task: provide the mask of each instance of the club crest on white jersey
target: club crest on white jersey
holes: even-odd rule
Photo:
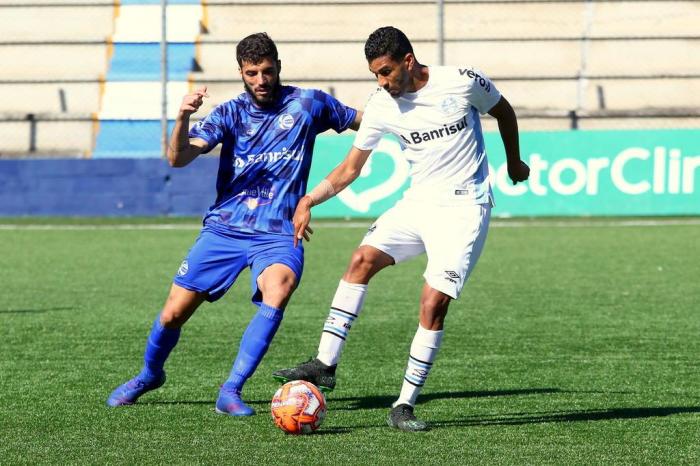
[[[457,99],[451,96],[445,98],[440,105],[442,111],[447,115],[455,112],[459,110],[459,105]]]

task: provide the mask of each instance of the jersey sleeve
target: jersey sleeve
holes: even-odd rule
[[[374,150],[387,130],[382,123],[377,107],[375,103],[374,94],[368,101],[362,117],[362,121],[354,139],[353,146],[361,150]]]
[[[223,140],[225,119],[224,114],[225,109],[223,105],[219,105],[208,115],[203,119],[194,124],[189,131],[189,138],[198,138],[207,142],[207,149],[202,153],[206,153],[210,151]]]
[[[346,106],[332,96],[321,91],[316,91],[315,99],[323,104],[319,117],[316,122],[318,133],[331,129],[339,133],[342,132],[350,126],[356,117],[357,112],[354,108]]]
[[[482,114],[487,113],[500,100],[501,94],[489,78],[485,74],[478,70],[473,68],[459,69],[460,76],[465,80],[467,100]]]

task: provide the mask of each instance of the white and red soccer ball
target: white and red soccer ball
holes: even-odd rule
[[[324,395],[314,384],[300,380],[295,380],[287,383],[278,389],[273,397],[271,405],[271,413],[276,426],[288,434],[296,435],[312,433],[319,428],[326,414],[326,401]]]

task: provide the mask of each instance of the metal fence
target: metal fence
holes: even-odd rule
[[[212,96],[203,112],[241,91],[234,55],[235,43],[250,32],[265,30],[277,41],[283,65],[283,78],[287,83],[322,88],[349,104],[360,108],[375,84],[364,63],[362,47],[368,32],[388,23],[403,29],[412,40],[421,63],[475,65],[490,76],[515,107],[523,130],[551,130],[609,128],[700,128],[700,36],[696,31],[700,16],[700,4],[695,1],[648,0],[616,1],[557,0],[411,1],[239,1],[137,0],[107,1],[31,0],[30,2],[0,1],[0,59],[5,64],[0,74],[0,157],[59,155],[81,157],[161,156],[163,137],[184,93],[195,86],[208,85]],[[493,122],[485,121],[487,131]]]

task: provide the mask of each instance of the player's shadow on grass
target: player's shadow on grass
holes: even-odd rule
[[[21,309],[0,309],[0,314],[34,314],[50,312],[57,311],[71,310],[75,308],[69,307],[54,307],[52,308],[43,308]]]
[[[686,406],[684,407],[647,407],[625,408],[615,408],[599,410],[588,410],[536,413],[513,413],[506,415],[482,416],[470,416],[465,418],[453,420],[430,422],[432,428],[504,425],[519,425],[547,423],[618,420],[663,417],[678,414],[700,413],[700,406]]]
[[[210,405],[213,407],[216,403],[217,399],[215,397],[209,400],[141,400],[134,406],[143,405]],[[249,405],[260,406],[269,408],[271,400],[246,400],[244,401]]]
[[[559,393],[563,391],[557,388],[531,388],[529,389],[495,390],[483,391],[471,391],[437,392],[427,393],[421,394],[418,404],[425,403],[432,400],[441,399],[470,398],[525,395]],[[396,400],[396,395],[387,395],[360,397],[335,397],[331,395],[327,399],[334,404],[333,410],[342,410],[377,409],[390,407],[392,403]]]

